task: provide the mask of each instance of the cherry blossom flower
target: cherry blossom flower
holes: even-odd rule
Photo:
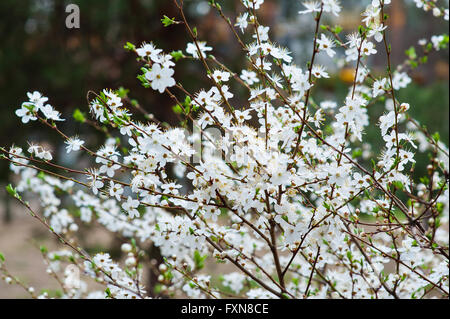
[[[89,172],[90,174],[88,178],[89,179],[91,180],[90,185],[91,188],[93,193],[96,195],[98,194],[98,190],[104,186],[104,183],[100,180],[102,179],[98,176],[98,172],[94,169],[91,169]]]
[[[322,33],[320,38],[316,40],[319,46],[319,50],[322,50],[326,52],[328,56],[332,58],[336,53],[332,48],[335,46],[332,40]]]
[[[301,4],[307,9],[297,12],[300,14],[304,14],[316,12],[320,12],[321,4],[319,1],[306,1]]]
[[[109,193],[111,197],[115,197],[118,201],[121,201],[121,195],[122,195],[124,191],[123,187],[119,184],[117,184],[110,180]]]
[[[388,79],[384,78],[380,80],[377,80],[373,83],[372,96],[374,98],[385,92],[385,91],[387,80]]]
[[[32,92],[34,93],[28,92],[27,95],[28,96],[30,103],[31,103],[35,105],[37,110],[46,102],[48,101],[48,98],[44,96],[39,92],[37,91]]]
[[[35,106],[34,105],[34,104],[27,102],[26,102],[22,104],[21,108],[16,110],[15,113],[17,116],[21,118],[22,123],[26,124],[27,123],[31,120],[32,121],[34,121],[38,118],[34,115],[33,110]]]
[[[312,74],[317,78],[328,78],[330,77],[328,73],[326,72],[324,67],[321,65],[314,65],[312,69]]]
[[[244,32],[248,25],[248,20],[249,14],[246,12],[245,12],[236,18],[236,22],[235,26],[238,26],[241,30],[241,32]]]
[[[156,62],[160,62],[159,61],[158,55],[162,52],[162,50],[157,48],[152,44],[154,43],[143,43],[141,47],[137,49],[136,50],[137,54],[142,57],[149,57],[152,61]]]
[[[230,73],[228,72],[217,70],[215,70],[212,75],[215,81],[220,82],[225,82],[229,81],[230,77]]]
[[[68,138],[66,142],[65,140],[65,144],[67,144],[66,149],[67,153],[69,153],[72,151],[78,151],[80,150],[82,145],[84,145],[85,142],[81,140],[77,137],[71,137],[73,138]]]
[[[141,203],[137,200],[136,199],[132,199],[132,197],[128,197],[127,200],[127,201],[122,204],[122,208],[126,211],[129,217],[132,218],[139,217],[140,215],[139,211],[136,209],[140,204]]]
[[[159,91],[162,94],[166,88],[174,86],[176,84],[174,79],[172,77],[174,73],[173,69],[161,67],[162,66],[158,64],[154,64],[151,70],[145,73],[146,79],[150,81],[152,89]]]
[[[186,52],[194,57],[198,59],[199,57],[197,46],[193,43],[188,43],[187,45]],[[206,52],[211,51],[212,51],[212,47],[207,46],[206,43],[207,42],[199,41],[197,43],[198,45],[202,56],[205,57]]]
[[[259,82],[259,80],[256,73],[252,71],[248,71],[244,69],[241,74],[240,76],[242,80],[244,80],[248,85],[252,85]]]

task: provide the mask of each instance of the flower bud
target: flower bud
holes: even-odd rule
[[[402,103],[399,108],[399,112],[402,113],[403,113],[409,110],[410,106],[409,103]]]
[[[125,261],[125,263],[128,267],[133,266],[137,265],[136,264],[136,259],[133,257],[128,257]]]
[[[168,267],[167,268],[166,264],[163,264],[163,263],[158,266],[160,267],[158,267],[161,272],[163,272],[167,271]]]
[[[438,7],[434,7],[432,13],[433,11],[433,15],[436,17],[439,17],[441,15],[441,11]]]
[[[131,247],[133,246],[127,243],[125,243],[121,245],[121,248],[122,252],[127,253],[131,252],[133,247]]]

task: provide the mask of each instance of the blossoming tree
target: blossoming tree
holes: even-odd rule
[[[290,52],[269,39],[270,28],[259,23],[258,11],[264,0],[241,0],[242,11],[234,22],[226,16],[218,0],[209,0],[210,5],[229,27],[247,60],[242,69],[232,70],[216,59],[214,53],[185,17],[182,0],[174,0],[179,16],[161,19],[165,26],[183,24],[190,40],[185,51],[164,52],[151,42],[136,46],[130,43],[124,47],[137,55],[142,72],[138,80],[156,94],[166,94],[173,100],[181,120],[180,127],[167,127],[121,90],[106,90],[90,94],[90,113],[95,121],[87,120],[81,111],[76,113],[76,119],[85,123],[107,127],[110,134],[100,149],[92,149],[88,140],[66,135],[58,125],[61,115],[40,92],[28,93],[28,100],[15,112],[24,124],[37,121],[60,136],[71,156],[91,158],[91,168],[65,167],[54,162],[51,152],[40,145],[1,147],[2,158],[10,162],[10,169],[21,178],[18,184],[6,188],[31,215],[61,241],[65,248],[59,251],[41,251],[52,275],[58,276],[58,263],[70,264],[60,279],[64,298],[147,298],[156,296],[208,298],[236,297],[257,298],[405,298],[449,297],[448,147],[408,114],[410,104],[397,98],[396,93],[411,82],[408,72],[434,51],[447,48],[448,35],[444,34],[420,41],[402,65],[392,66],[387,8],[391,0],[369,0],[360,27],[343,37],[341,28],[323,24],[323,16],[341,14],[338,0],[308,1],[299,14],[308,16],[315,28],[309,64],[296,66]],[[128,241],[121,247],[127,258],[115,262],[107,252],[91,256],[76,242],[79,225],[95,222]],[[326,56],[339,67],[353,67],[353,81],[344,100],[320,100],[313,94],[323,78],[329,78],[326,68],[315,61],[318,55]],[[183,58],[203,69],[211,85],[191,93],[176,79],[176,63]],[[4,256],[0,254],[0,269],[6,282],[21,285],[35,298],[47,298],[11,274]],[[369,125],[378,125],[379,139],[384,145],[382,154],[374,154],[365,139],[365,131]],[[448,10],[429,0],[415,0],[416,6],[448,21]],[[426,175],[419,178],[415,172],[416,153],[429,153]],[[376,73],[370,65],[371,55],[382,55],[386,68],[384,74]],[[151,267],[159,282],[144,283],[143,270]],[[104,290],[90,290],[86,283],[89,277],[104,285]],[[39,198],[40,208],[34,208],[24,199],[31,193]],[[382,117],[370,118],[368,108],[384,107]],[[238,91],[248,103],[238,107],[232,99]],[[145,112],[146,122],[136,121],[134,111]],[[149,255],[149,246],[158,249],[161,259]],[[213,263],[219,263],[220,274],[208,267]]]

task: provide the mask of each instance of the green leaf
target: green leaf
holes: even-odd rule
[[[0,260],[1,262],[5,262],[5,258],[3,254],[1,252],[0,255]]]
[[[337,25],[336,25],[333,32],[337,34],[341,32],[343,29],[341,26]]]
[[[106,288],[105,291],[107,299],[108,298],[113,298],[113,297],[109,288]]]
[[[359,149],[355,149],[352,154],[352,158],[357,158],[361,156],[362,156],[363,151],[361,150],[363,149],[357,148]]]
[[[124,45],[124,49],[132,51],[135,51],[135,45],[129,42],[128,42]]]
[[[417,57],[417,55],[414,47],[412,45],[410,48],[405,51],[405,54],[411,59],[416,59]]]
[[[435,142],[439,142],[440,140],[440,136],[439,132],[435,132],[432,136],[432,137]]]
[[[183,111],[181,107],[179,107],[181,106],[177,104],[177,105],[172,106],[172,108],[173,112],[177,114],[181,114]]]
[[[436,217],[435,220],[435,228],[438,229],[441,225],[441,221],[439,217]]]
[[[150,87],[150,83],[148,81],[145,77],[144,75],[138,75],[137,77],[141,82],[141,83],[145,88],[149,88]]]
[[[118,125],[120,127],[126,123],[124,120],[115,115],[113,115],[113,119],[114,123]]]
[[[420,177],[420,182],[424,184],[424,185],[428,185],[429,184],[429,180],[428,177],[424,176],[422,177]]]
[[[360,33],[362,35],[364,32],[365,28],[361,25],[359,25],[358,28],[359,35]]]
[[[347,251],[347,254],[346,254],[349,261],[352,262],[352,255],[351,251]]]
[[[33,112],[35,107],[36,106],[32,103],[27,103],[29,102],[23,104],[23,106],[29,110],[31,112]]]
[[[449,43],[449,35],[444,35],[444,36],[443,40],[439,43],[439,47],[440,49],[444,49],[446,48],[448,43]]]
[[[162,290],[162,285],[160,284],[156,284],[154,288],[154,292],[156,295],[160,294],[160,293]]]
[[[194,256],[195,268],[199,270],[203,268],[204,268],[204,263],[205,259],[209,256],[207,254],[203,256],[201,255],[199,251],[196,250],[194,253]]]
[[[165,15],[164,16],[161,20],[162,24],[163,22],[164,27],[167,27],[175,23],[175,18],[170,18]]]
[[[398,181],[395,181],[392,183],[397,189],[402,190],[404,189],[404,186],[402,182]]]
[[[73,117],[77,122],[84,123],[86,120],[84,113],[82,112],[77,108],[77,110],[76,108],[73,114]]]
[[[14,197],[19,199],[21,198],[19,194],[17,192],[16,188],[15,188],[10,184],[6,186],[6,189],[9,194]]]
[[[188,96],[187,95],[184,101],[183,105],[186,109],[186,107],[190,107],[191,105],[192,100],[190,100],[192,99]]]
[[[124,87],[118,87],[120,88],[116,91],[117,95],[121,98],[123,98],[127,97],[127,96],[130,91],[129,89],[125,89]]]
[[[371,160],[372,167],[375,171],[377,167],[376,161],[375,163],[374,159],[371,159]]]
[[[177,61],[185,57],[182,51],[180,50],[176,51],[172,51],[170,54],[175,60],[176,61]]]

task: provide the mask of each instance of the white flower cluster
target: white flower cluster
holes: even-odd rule
[[[448,0],[447,3],[447,8],[441,7],[437,4],[437,1],[433,0],[413,0],[416,6],[421,9],[427,12],[427,11],[431,11],[434,17],[443,17],[445,21],[449,21],[449,15]]]
[[[37,120],[36,112],[40,111],[46,119],[56,121],[63,121],[65,120],[60,118],[60,113],[53,108],[50,104],[45,104],[48,99],[47,97],[43,97],[39,92],[36,91],[32,93],[27,93],[29,101],[22,103],[21,108],[16,110],[16,115],[21,118],[22,122],[25,124],[31,121]]]
[[[308,1],[300,14],[310,14],[317,25],[311,61],[303,68],[294,64],[289,51],[270,41],[270,28],[258,22],[257,10],[264,4],[264,0],[245,0],[236,24],[243,33],[250,29],[252,42],[247,44],[234,32],[249,63],[236,73],[206,54],[213,49],[200,40],[185,20],[184,24],[192,38],[184,55],[180,50],[167,55],[150,43],[134,49],[145,70],[140,79],[144,85],[171,97],[193,128],[166,127],[150,116],[151,122],[134,121],[132,109],[125,106],[124,96],[118,91],[105,90],[90,102],[90,110],[94,119],[112,128],[116,134],[95,151],[88,141],[66,136],[54,123],[61,119],[56,111],[49,112],[46,98],[35,91],[16,113],[24,122],[39,119],[63,137],[67,153],[77,151],[92,158],[92,169],[66,168],[67,175],[55,172],[65,168],[53,163],[51,154],[40,146],[31,145],[26,156],[21,148],[1,149],[14,172],[22,177],[16,189],[9,189],[19,200],[25,191],[37,193],[48,227],[68,245],[75,247],[78,228],[93,221],[132,243],[123,245],[125,270],[105,252],[91,257],[77,250],[72,259],[82,274],[105,284],[105,292],[89,292],[85,284],[77,284],[66,297],[144,298],[151,296],[184,296],[196,298],[242,296],[250,298],[414,298],[448,295],[448,229],[449,225],[448,182],[449,160],[447,147],[407,115],[410,104],[396,99],[395,93],[412,82],[405,69],[391,67],[386,40],[387,24],[383,13],[390,1],[373,1],[365,12],[359,32],[349,34],[345,43],[332,39],[340,35],[330,28],[319,28],[323,14],[339,15],[341,8],[337,0]],[[316,63],[316,55],[324,53],[331,59],[343,55],[343,64],[354,69],[354,77],[344,101],[328,99],[322,101],[313,95],[320,87],[320,79],[332,77],[323,66]],[[204,67],[212,86],[190,93],[174,81],[174,59],[190,59]],[[151,255],[149,267],[157,274],[159,284],[144,288],[141,269],[146,266],[148,248],[157,249],[160,260]],[[383,151],[375,155],[365,137],[366,127],[379,124]],[[431,152],[426,174],[418,181],[414,174],[415,152]],[[380,77],[373,74],[368,56],[385,54],[388,72]],[[239,109],[234,106],[234,83],[246,88],[247,105]],[[211,270],[213,261],[230,265],[223,276]],[[373,118],[367,109],[381,106],[383,115]],[[73,204],[63,207],[63,198],[70,198]],[[210,4],[223,14],[215,0]],[[41,168],[43,162],[55,170]],[[66,279],[73,284],[70,273]]]

